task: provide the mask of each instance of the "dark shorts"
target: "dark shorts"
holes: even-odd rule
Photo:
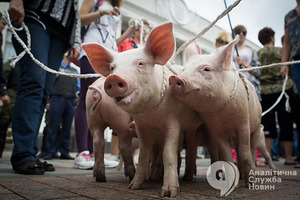
[[[277,138],[277,130],[278,130],[280,134],[279,139],[281,141],[293,141],[293,118],[292,113],[287,112],[285,109],[286,97],[285,99],[285,95],[281,100],[279,104],[269,112],[262,117],[262,123],[264,126],[264,131],[268,131],[270,133],[265,137],[274,139]],[[264,111],[270,108],[276,101],[280,95],[280,93],[274,93],[276,94],[262,95],[264,94],[261,95],[262,99],[262,103],[261,101],[263,111]],[[286,91],[290,98],[290,105],[293,104],[294,95],[293,89],[290,89]],[[277,114],[278,123],[277,123],[276,122],[276,114],[274,113],[278,113]],[[278,127],[277,128],[277,124],[280,126]]]

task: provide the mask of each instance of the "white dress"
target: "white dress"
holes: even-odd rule
[[[117,51],[118,51],[115,35],[116,35],[116,31],[120,18],[120,16],[116,16],[104,15],[102,17],[97,20],[91,23],[84,37],[84,43],[91,43],[91,42],[100,44],[112,50]],[[101,6],[100,5],[98,10],[102,10],[113,9],[112,5],[106,1],[104,0],[103,4]],[[87,54],[82,49],[80,58],[81,57]],[[95,5],[97,2],[97,0],[94,0]]]

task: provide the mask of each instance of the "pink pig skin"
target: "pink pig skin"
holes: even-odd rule
[[[105,92],[103,88],[105,77],[101,77],[94,82],[89,88],[86,95],[86,112],[87,116],[88,126],[93,137],[93,143],[95,158],[95,164],[93,170],[93,174],[97,181],[101,182],[106,181],[105,173],[104,158],[104,131],[108,126],[114,130],[118,135],[120,143],[119,148],[121,154],[124,161],[125,167],[124,174],[132,180],[135,172],[135,168],[133,162],[131,148],[132,134],[128,128],[128,126],[132,120],[129,114],[114,104],[112,100]]]
[[[238,39],[236,39],[232,42],[224,47],[218,49],[215,53],[207,55],[189,55],[191,58],[184,67],[184,70],[180,77],[172,76],[169,79],[171,90],[176,97],[189,105],[198,112],[206,125],[209,133],[214,140],[215,145],[210,145],[211,150],[214,154],[212,161],[221,160],[233,161],[230,149],[229,138],[233,141],[238,153],[238,163],[240,171],[245,177],[246,184],[248,184],[248,178],[250,170],[254,168],[255,153],[257,148],[257,141],[260,133],[261,111],[261,106],[253,85],[246,79],[249,90],[249,101],[245,87],[241,79],[239,81],[236,92],[233,99],[225,108],[224,105],[229,99],[234,87],[235,77],[236,76],[233,64],[232,57],[233,48]],[[187,48],[195,48],[195,42]],[[188,51],[191,53],[196,51]]]
[[[266,147],[265,136],[264,132],[263,128],[264,129],[263,125],[261,125],[260,133],[258,141],[257,148],[262,154],[263,156],[266,160],[269,166],[273,171],[277,170],[276,166],[274,165],[271,157],[269,152],[268,151]]]
[[[120,53],[115,53],[97,44],[91,44],[83,45],[84,50],[86,51],[90,61],[95,70],[105,76],[108,76],[104,84],[106,93],[114,99],[115,103],[132,116],[135,122],[140,148],[139,161],[134,178],[129,186],[132,189],[139,189],[144,180],[149,178],[149,171],[152,152],[156,144],[163,143],[163,148],[162,153],[164,169],[164,178],[161,192],[161,196],[169,195],[173,197],[177,196],[179,185],[177,170],[177,164],[178,142],[180,134],[182,130],[190,130],[194,131],[202,122],[199,117],[199,114],[174,96],[168,89],[168,78],[171,74],[170,70],[165,69],[166,75],[164,79],[163,67],[174,53],[175,46],[175,42],[171,23],[165,23],[153,29],[150,33],[144,47],[127,51]],[[162,102],[160,97],[163,85],[167,87]],[[163,84],[164,80],[167,84]]]

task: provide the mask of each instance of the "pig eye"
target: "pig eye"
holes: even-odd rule
[[[114,65],[110,65],[110,69],[111,71],[114,70]]]
[[[204,70],[205,71],[211,71],[209,67],[205,67]]]
[[[140,61],[138,63],[139,66],[143,66],[144,64],[144,62]]]

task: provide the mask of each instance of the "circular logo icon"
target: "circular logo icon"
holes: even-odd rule
[[[221,196],[225,195],[226,196],[232,192],[237,185],[239,180],[239,172],[235,164],[231,162],[227,161],[219,161],[215,162],[211,165],[209,167],[206,174],[208,183],[213,187],[213,188],[218,189],[221,191]]]

